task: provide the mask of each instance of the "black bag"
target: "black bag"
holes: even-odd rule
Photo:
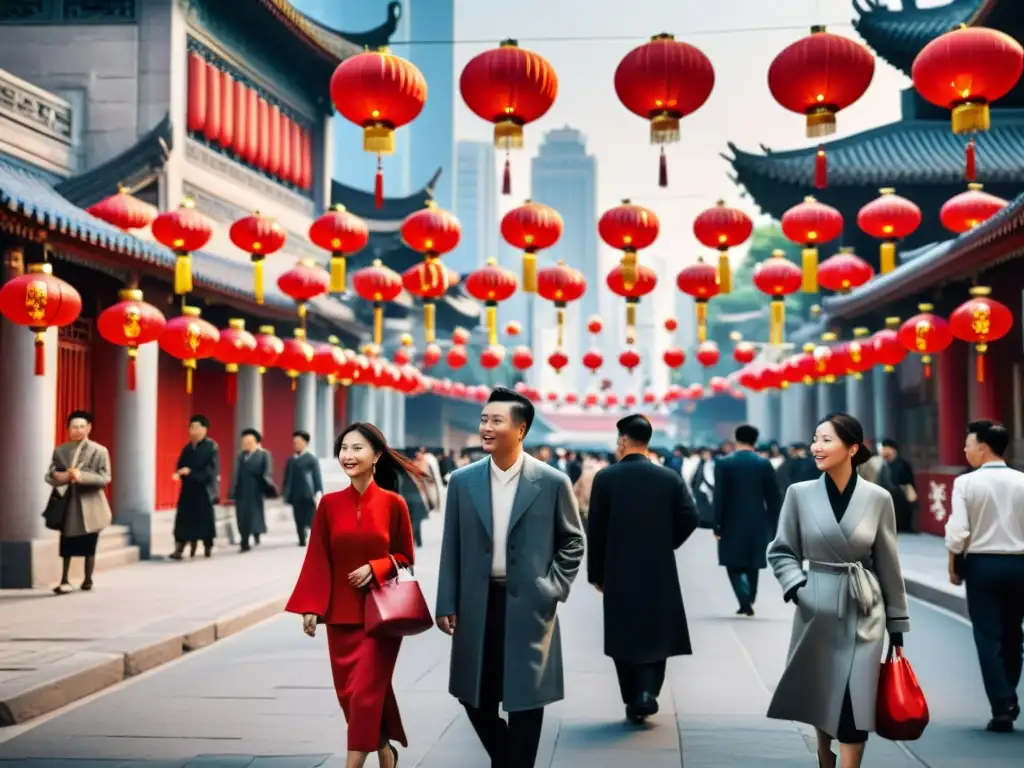
[[[55,489],[52,491],[46,507],[43,513],[44,522],[47,529],[58,531],[62,531],[70,496],[73,492],[73,488],[69,486],[63,496]]]
[[[265,499],[273,500],[278,498],[280,496],[280,492],[272,478],[268,475],[264,475],[261,479],[261,486],[262,494]]]

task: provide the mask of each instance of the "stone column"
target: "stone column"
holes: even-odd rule
[[[380,389],[376,393],[378,408],[378,420],[376,423],[390,445],[393,441],[392,416],[393,409],[392,406],[391,389]]]
[[[873,406],[874,434],[875,441],[880,445],[881,441],[885,439],[897,439],[897,423],[896,400],[898,393],[898,381],[896,373],[884,371],[884,367],[876,366],[872,372],[873,382],[872,392]]]
[[[848,413],[861,422],[866,436],[875,440],[880,439],[874,432],[874,427],[872,395],[872,377],[870,373],[862,375],[860,379],[851,375],[846,378],[846,409]]]
[[[310,444],[314,452],[317,445],[316,395],[316,374],[302,374],[297,378],[295,417],[295,431],[306,431],[311,437]]]
[[[967,422],[967,405],[968,347],[964,344],[952,344],[933,364],[937,369],[937,401],[939,464],[948,467],[963,465],[963,443]]]
[[[812,408],[812,391],[809,386],[802,384],[790,384],[782,399],[782,440],[789,445],[795,442],[809,443],[814,427],[810,425]]]
[[[774,441],[781,442],[782,420],[782,397],[784,393],[781,391],[773,391],[766,394],[766,405],[765,434],[761,437],[762,442],[767,442]]]
[[[139,347],[136,363],[136,388],[133,392],[120,385],[116,393],[115,430],[116,449],[112,471],[113,496],[115,503],[116,523],[130,527],[133,543],[140,548],[140,556],[144,559],[151,557],[152,519],[156,496],[156,463],[159,348],[155,342]],[[125,381],[128,356],[126,350],[121,350],[119,365],[118,382]]]
[[[32,588],[33,584],[32,542],[44,531],[41,516],[52,489],[44,481],[55,445],[58,330],[52,329],[45,334],[45,376],[34,376],[34,333],[0,317],[1,346],[5,355],[0,370],[0,423],[5,427],[0,459],[0,483],[4,496],[0,512],[0,588]]]
[[[404,448],[410,447],[406,444],[406,410],[407,396],[400,392],[395,392],[395,447]]]
[[[763,392],[755,393],[751,392],[746,396],[747,412],[746,419],[748,423],[756,427],[762,434],[766,434],[767,424],[767,395]]]
[[[333,450],[334,430],[334,398],[335,394],[333,386],[325,380],[318,380],[317,385],[317,401],[316,410],[318,445],[316,453],[319,458],[329,458]]]
[[[241,433],[242,430],[249,428],[263,432],[263,381],[258,368],[254,366],[240,366],[237,375],[237,397],[235,409],[235,418],[236,432]]]
[[[378,389],[374,387],[364,387],[364,404],[363,402],[364,416],[363,420],[377,425],[380,413],[378,406]]]
[[[832,411],[832,406],[834,399],[832,395],[832,388],[837,385],[820,381],[815,385],[816,405],[816,412],[815,419],[819,420]],[[818,420],[815,424],[817,427]]]

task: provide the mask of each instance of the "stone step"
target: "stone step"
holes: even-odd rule
[[[140,559],[139,548],[131,544],[131,537],[127,526],[112,525],[102,531],[98,541],[95,567],[96,573],[136,562]],[[55,585],[60,579],[62,564],[59,554],[59,532],[47,531],[45,535],[32,544],[33,582],[36,587]],[[73,558],[70,572],[72,583],[80,583],[83,577],[84,558]]]

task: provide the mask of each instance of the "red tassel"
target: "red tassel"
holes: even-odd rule
[[[969,182],[974,182],[976,179],[976,151],[973,137],[968,143],[965,150],[965,179]]]
[[[43,333],[37,333],[34,344],[34,374],[37,376],[45,376],[45,337]]]
[[[127,391],[136,391],[136,384],[137,380],[136,371],[136,349],[130,349],[129,352],[126,371],[126,387]]]
[[[923,371],[925,379],[930,379],[932,370],[930,360],[924,362]]]
[[[237,375],[233,372],[227,372],[226,385],[226,401],[228,405],[235,405],[237,401]]]
[[[985,379],[985,355],[979,351],[976,356],[976,379],[978,383],[984,383]]]
[[[295,392],[297,388],[297,378],[293,377],[291,380],[291,392]]]
[[[502,193],[504,195],[511,195],[511,173],[510,160],[507,152],[504,167]]]
[[[375,182],[375,207],[380,210],[383,206],[384,197],[383,188],[383,176],[382,159],[378,154],[378,161]]]
[[[827,155],[825,150],[824,145],[819,145],[816,155],[815,168],[815,188],[822,189],[826,188],[828,175]]]
[[[666,188],[668,185],[668,175],[667,160],[664,147],[662,146],[660,154],[659,167],[659,187]]]

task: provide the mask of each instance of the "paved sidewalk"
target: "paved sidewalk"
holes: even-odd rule
[[[899,541],[900,558],[908,593],[918,598],[951,611],[966,618],[968,617],[965,589],[963,585],[955,586],[948,581],[948,557],[943,538],[928,534],[900,534]]]

